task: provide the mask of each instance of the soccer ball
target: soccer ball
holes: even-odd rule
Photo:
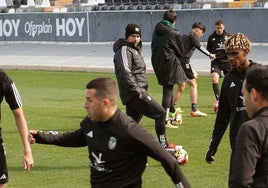
[[[187,151],[185,149],[181,148],[175,153],[175,157],[177,161],[180,165],[183,165],[187,163],[189,158],[188,155]]]
[[[165,149],[167,151],[173,155],[174,157],[175,155],[175,153],[179,151],[179,150],[183,148],[181,145],[174,145],[176,144],[169,143]]]
[[[183,121],[182,115],[178,112],[176,112],[174,116],[171,120],[170,123],[173,125],[181,125]]]
[[[217,113],[218,112],[219,102],[218,100],[214,102],[213,107],[214,112]]]

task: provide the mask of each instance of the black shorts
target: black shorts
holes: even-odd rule
[[[219,74],[220,78],[221,77],[231,71],[231,65],[228,63],[212,63],[211,66],[211,73],[215,72]],[[222,74],[223,71],[223,75]]]
[[[8,173],[7,166],[6,157],[6,153],[3,141],[1,137],[0,138],[0,184],[4,184],[8,182]]]
[[[191,67],[190,63],[181,63],[181,65],[185,73],[187,78],[190,80],[194,79],[195,77],[194,73]]]

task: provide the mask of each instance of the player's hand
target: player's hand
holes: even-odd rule
[[[211,60],[212,61],[214,61],[216,59],[216,55],[214,54],[210,54],[209,57]]]
[[[34,167],[34,161],[31,153],[27,153],[29,154],[25,154],[23,157],[23,162],[25,172],[26,171],[30,171],[31,168]]]
[[[215,150],[209,149],[208,149],[206,154],[205,159],[208,164],[211,164],[215,159],[215,155],[214,157],[215,153]]]
[[[30,144],[34,144],[36,140],[35,141],[34,135],[38,134],[37,133],[37,131],[35,130],[29,130],[28,138],[28,142],[29,140]]]

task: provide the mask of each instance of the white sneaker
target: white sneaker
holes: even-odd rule
[[[192,111],[190,115],[192,116],[190,117],[206,117],[207,115],[207,114],[202,112],[198,110],[195,112]]]

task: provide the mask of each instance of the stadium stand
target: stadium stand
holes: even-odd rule
[[[89,11],[103,11],[126,10],[164,10],[171,9],[175,10],[188,9],[201,9],[224,8],[268,8],[268,2],[265,0],[0,0],[0,8],[1,12],[10,13],[29,12],[33,11],[38,12],[66,12]]]
[[[177,3],[180,4],[184,4],[185,2],[185,0],[178,0]]]
[[[244,6],[244,5],[248,3],[249,5],[250,3],[250,7],[253,7],[254,3],[254,0],[240,0],[238,1],[228,2],[228,8],[246,8],[242,6]],[[249,6],[248,4],[247,6]]]
[[[247,3],[249,2],[245,3],[242,5],[242,8],[251,8],[252,7],[251,3]]]
[[[263,6],[263,2],[257,2],[259,1],[255,2],[254,3],[253,7],[256,8],[262,8]]]

